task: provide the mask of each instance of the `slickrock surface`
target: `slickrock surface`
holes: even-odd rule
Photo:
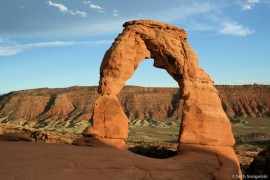
[[[157,159],[141,156],[128,151],[114,148],[98,147],[86,147],[61,144],[51,144],[24,142],[0,142],[0,175],[1,179],[10,180],[15,179],[26,180],[31,179],[48,180],[46,179],[54,180],[63,179],[67,180],[82,179],[114,180],[125,179],[147,179],[164,180],[170,179],[174,180],[185,179],[203,180],[218,179],[223,179],[219,175],[221,165],[218,160],[224,156],[218,156],[206,150],[202,151],[187,151],[184,153],[168,159]],[[232,167],[236,165],[232,160],[228,159],[228,165]],[[238,172],[228,171],[233,174]],[[230,179],[232,177],[227,177],[224,179]]]

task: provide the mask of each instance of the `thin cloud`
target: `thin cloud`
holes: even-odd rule
[[[261,1],[259,0],[247,0],[248,3],[259,3]]]
[[[246,4],[242,5],[242,10],[251,10],[253,5],[249,4]]]
[[[113,16],[118,17],[119,15],[119,10],[113,10]]]
[[[148,14],[151,18],[161,20],[159,21],[173,22],[180,21],[178,20],[184,21],[193,17],[195,17],[205,15],[209,16],[209,14],[217,13],[215,12],[219,11],[219,8],[216,4],[209,2],[199,3],[195,2],[191,2],[189,3],[181,5],[183,6],[175,7],[171,8],[160,11],[158,14],[154,13],[153,14]],[[146,15],[147,15],[147,14],[143,14]]]
[[[98,5],[92,4],[91,3],[89,7],[93,9],[102,10],[104,8],[102,8]]]
[[[147,17],[151,19],[156,19],[160,21],[164,21],[166,22],[180,24],[183,28],[195,31],[206,31],[218,33],[219,35],[242,36],[246,36],[255,32],[255,31],[251,29],[240,24],[229,17],[224,17],[224,10],[226,6],[225,4],[220,4],[214,3],[210,2],[199,3],[195,2],[191,2],[178,7],[174,7],[166,10],[167,11],[161,10],[158,14],[152,13],[154,14],[147,14],[143,16]],[[259,0],[250,0],[249,3],[257,3]]]
[[[64,5],[59,3],[53,3],[52,1],[48,1],[48,4],[53,7],[55,7],[60,11],[64,13],[67,13],[68,12],[68,8]]]
[[[80,15],[82,17],[86,17],[87,15],[87,13],[82,11],[75,10],[75,11],[72,10],[70,11],[71,15]]]
[[[89,8],[96,10],[100,13],[104,13],[105,11],[103,10],[105,9],[100,6],[96,4],[94,4],[90,1],[83,1],[83,3],[89,6]]]
[[[191,20],[187,23],[185,25],[187,30],[203,31],[212,31],[216,30],[216,22],[215,25],[211,24],[212,23],[199,22],[195,20],[191,19],[193,20]]]
[[[254,33],[254,30],[252,30],[247,27],[245,27],[235,22],[225,22],[222,24],[223,26],[219,31],[219,33],[224,35],[241,36],[246,36],[250,34]]]
[[[91,1],[83,1],[83,3],[88,5],[91,4]]]
[[[65,5],[58,3],[53,3],[52,1],[48,1],[48,4],[51,6],[56,8],[60,11],[64,13],[68,13],[74,16],[78,15],[82,17],[86,17],[87,15],[87,13],[82,11],[74,10],[69,10]]]
[[[91,41],[82,41],[78,42],[72,41],[60,41],[42,42],[35,43],[21,44],[17,44],[17,43],[13,41],[9,41],[11,42],[11,45],[7,45],[7,42],[3,40],[0,39],[0,56],[8,56],[15,55],[26,50],[34,49],[34,48],[53,47],[71,46],[82,45],[92,45],[105,44],[109,44],[113,42],[110,40]]]
[[[242,10],[246,11],[247,10],[251,10],[255,5],[260,3],[260,0],[246,0],[245,2],[241,7]]]

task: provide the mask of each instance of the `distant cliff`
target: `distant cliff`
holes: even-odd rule
[[[91,118],[95,100],[99,95],[97,92],[97,87],[87,87],[75,86],[75,87],[51,89],[47,88],[11,92],[0,97],[0,122],[19,122],[22,124],[29,121],[34,123],[39,122],[63,121],[74,120],[78,121],[87,120]],[[149,118],[153,119],[178,118],[181,116],[181,110],[182,106],[180,102],[180,96],[177,88],[150,88],[131,86],[126,86],[118,96],[125,112],[130,119],[144,119]],[[259,118],[264,117],[270,117],[270,85],[241,85],[237,86],[225,85],[216,86],[220,94],[222,100],[223,108],[229,117],[255,117]]]
[[[270,117],[270,85],[248,85],[234,86],[230,86],[226,85],[228,86],[217,86],[222,101],[223,107],[223,108],[229,117],[256,117],[260,118],[261,117]]]

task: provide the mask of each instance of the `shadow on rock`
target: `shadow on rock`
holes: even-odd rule
[[[162,146],[154,145],[137,145],[133,147],[130,147],[128,150],[134,153],[148,157],[154,158],[163,159],[169,158],[177,155],[177,151],[169,150]]]
[[[254,158],[254,159],[247,170],[245,174],[246,174],[247,178],[245,179],[251,179],[257,177],[257,179],[270,179],[270,144],[269,146],[259,153],[257,157]],[[252,178],[249,178],[250,177]]]

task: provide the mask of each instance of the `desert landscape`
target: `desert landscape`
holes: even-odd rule
[[[235,1],[223,0],[216,2],[208,0],[158,1],[100,1],[28,0],[0,2],[0,180],[55,179],[75,180],[79,179],[108,180],[147,179],[160,180],[237,180],[270,179],[270,88],[269,59],[270,45],[268,39],[270,28],[268,21],[270,3],[265,0],[243,0]]]
[[[50,143],[72,144],[73,141],[81,136],[82,131],[90,124],[90,120],[92,116],[95,100],[99,95],[97,91],[98,87],[77,87],[51,89],[47,88],[18,91],[1,96],[0,100],[1,130],[2,137],[15,140],[18,134],[23,135],[27,141]],[[178,104],[180,97],[178,88],[150,88],[131,86],[126,86],[118,96],[122,106],[129,119],[129,135],[127,141],[128,147],[132,152],[155,158],[168,158],[176,155],[177,144],[177,140],[180,128],[182,105]],[[242,85],[238,86],[226,85],[216,85],[219,92],[224,110],[232,123],[232,128],[236,143],[234,147],[240,162],[243,172],[247,169],[255,156],[270,144],[270,135],[269,131],[270,123],[269,119],[270,105],[270,85]]]
[[[141,20],[128,22],[123,25],[125,29],[118,37],[104,56],[101,66],[99,87],[76,87],[52,89],[45,88],[13,92],[0,96],[1,140],[6,142],[1,143],[1,155],[4,162],[1,167],[3,178],[37,178],[40,174],[44,179],[51,178],[86,178],[91,171],[96,179],[120,178],[153,179],[235,179],[268,177],[268,154],[267,145],[269,144],[270,86],[265,85],[221,86],[215,86],[207,73],[198,67],[198,61],[194,52],[188,45],[186,41],[187,37],[184,30],[170,25],[154,21]],[[163,88],[125,87],[122,92],[118,94],[125,85],[125,81],[131,77],[141,61],[151,56],[154,60],[154,67],[163,68],[179,83],[180,88]],[[43,157],[60,157],[59,162],[49,158],[43,160],[44,164],[34,173],[28,174],[30,166],[39,162],[33,156],[41,157],[40,153],[45,153]],[[90,163],[82,163],[78,165],[77,159],[72,159],[72,154],[78,154],[80,158],[91,159],[93,166],[89,167]],[[22,166],[21,162],[15,162],[15,157],[24,157],[23,163],[27,164],[26,168]],[[161,53],[155,47],[171,46]],[[10,170],[9,166],[23,169],[17,172]],[[36,142],[54,144],[50,145],[34,144],[28,142]],[[8,143],[8,141],[24,141],[29,143]],[[48,168],[53,161],[56,168]],[[161,166],[167,168],[157,168],[155,161]],[[119,155],[118,164],[113,163]],[[81,148],[77,146],[87,146],[89,149]],[[87,169],[85,175],[81,168]],[[98,174],[104,169],[104,175]],[[134,154],[140,154],[149,158],[139,156]],[[112,169],[120,171],[111,173]],[[126,61],[130,57],[134,61]],[[87,157],[88,152],[93,155]],[[33,153],[28,152],[30,147]],[[152,41],[154,35],[156,40]],[[181,42],[179,47],[177,41]],[[259,150],[261,155],[257,156]]]

